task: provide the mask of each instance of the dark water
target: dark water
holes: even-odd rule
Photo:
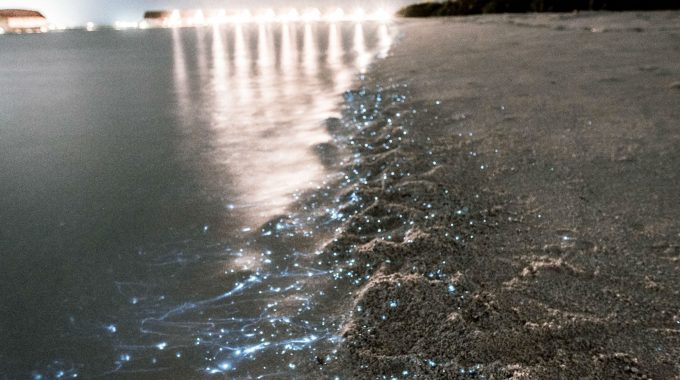
[[[337,340],[339,298],[338,273],[314,260],[316,251],[333,232],[334,211],[324,207],[323,197],[332,197],[335,157],[317,145],[332,140],[324,120],[339,114],[341,94],[376,55],[385,54],[392,41],[392,30],[383,24],[246,25],[215,28],[82,32],[0,37],[0,378],[199,378],[215,374],[234,378],[294,376],[315,359],[319,347],[332,347]]]

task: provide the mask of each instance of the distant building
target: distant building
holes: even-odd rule
[[[144,19],[143,21],[147,26],[152,27],[164,27],[168,25],[172,16],[172,11],[147,11],[144,15]]]
[[[10,9],[0,9],[0,32],[13,33],[33,33],[46,32],[48,29],[48,21],[40,12],[28,10]]]
[[[224,11],[204,11],[199,9],[197,10],[165,10],[147,11],[144,15],[143,25],[146,27],[167,27],[190,26],[200,26],[205,25],[210,22],[215,22],[224,17],[225,13]]]

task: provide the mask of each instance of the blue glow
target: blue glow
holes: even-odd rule
[[[219,364],[218,365],[219,369],[223,371],[226,371],[231,369],[232,367],[231,363],[227,362],[223,362]]]

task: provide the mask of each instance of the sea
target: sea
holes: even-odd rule
[[[256,378],[296,378],[307,368],[333,361],[353,279],[336,263],[317,259],[322,248],[340,229],[343,215],[337,208],[342,163],[351,162],[336,134],[343,124],[344,93],[353,88],[372,63],[388,54],[396,35],[394,26],[380,22],[303,22],[131,30],[74,30],[36,35],[0,35],[0,379],[122,378],[127,379]]]

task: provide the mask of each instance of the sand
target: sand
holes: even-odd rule
[[[318,357],[317,377],[341,373],[344,378],[505,379],[680,379],[680,56],[680,12],[598,13],[495,16],[399,21],[401,36],[389,57],[377,63],[366,75],[363,89],[348,94],[344,120],[329,120],[329,129],[340,135],[357,158],[353,170],[360,184],[346,191],[344,212],[352,215],[336,239],[323,250],[327,257],[352,257],[351,271],[362,281],[354,294],[342,333],[344,339],[333,361]]]

